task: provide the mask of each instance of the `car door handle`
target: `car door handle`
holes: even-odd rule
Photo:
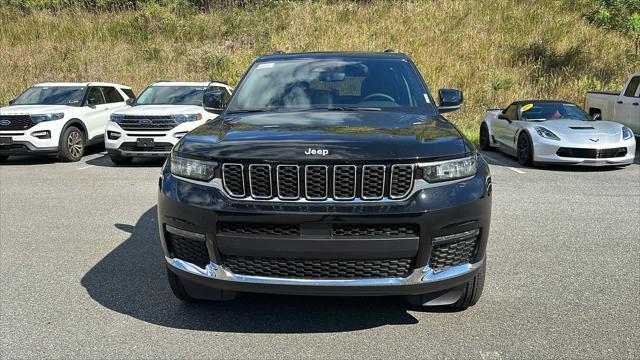
[[[620,100],[616,102],[619,104],[623,104],[623,101]]]

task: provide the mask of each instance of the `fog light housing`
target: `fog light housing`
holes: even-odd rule
[[[433,244],[441,244],[463,240],[471,238],[476,237],[480,234],[480,228],[475,229],[459,233],[452,234],[435,237],[431,240]]]
[[[113,131],[107,131],[107,136],[109,140],[116,140],[120,138],[121,137],[121,133]]]
[[[41,139],[49,139],[51,138],[51,134],[49,130],[44,130],[42,131],[35,131],[31,133],[31,136]]]

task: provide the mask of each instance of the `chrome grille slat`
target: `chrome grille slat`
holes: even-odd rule
[[[305,168],[305,195],[308,200],[323,200],[328,198],[328,167],[325,165],[307,165]]]
[[[362,199],[369,200],[377,200],[382,199],[384,195],[386,172],[386,167],[383,165],[364,165],[362,168]]]
[[[266,164],[251,164],[249,167],[249,181],[251,196],[257,199],[268,199],[272,198],[271,166]]]
[[[244,169],[243,164],[226,163],[222,165],[223,173],[223,185],[227,193],[234,197],[245,197],[245,192]]]
[[[353,201],[398,200],[403,199],[413,192],[416,164],[370,164],[362,165],[344,164],[336,165],[314,164],[302,165],[286,164],[252,164],[222,163],[222,184],[225,192],[235,198],[251,200],[316,201]],[[248,181],[244,180],[248,175]],[[245,186],[250,187],[246,191]]]

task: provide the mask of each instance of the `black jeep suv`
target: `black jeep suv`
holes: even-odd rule
[[[473,146],[441,113],[461,108],[462,92],[441,88],[437,106],[416,67],[406,55],[395,53],[319,53],[285,54],[279,53],[258,58],[247,71],[227,105],[224,95],[214,91],[204,94],[203,104],[212,111],[224,109],[220,117],[192,131],[175,146],[161,173],[157,218],[173,294],[183,300],[221,300],[233,298],[237,291],[305,295],[406,295],[414,303],[425,305],[449,305],[463,308],[476,304],[482,292],[486,267],[485,252],[489,231],[491,207],[491,182],[488,166]]]

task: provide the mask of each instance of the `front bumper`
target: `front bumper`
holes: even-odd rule
[[[64,120],[57,121],[45,122],[37,124],[29,129],[23,130],[16,130],[0,131],[0,137],[8,137],[12,139],[12,144],[7,146],[0,146],[0,155],[49,155],[56,154],[59,149],[59,140]],[[44,139],[32,136],[32,132],[49,131],[50,137]]]
[[[480,271],[484,271],[485,251],[489,233],[491,206],[491,181],[486,163],[480,159],[478,173],[475,177],[454,183],[420,189],[407,199],[390,203],[377,202],[316,204],[312,203],[276,203],[231,200],[218,188],[182,180],[173,176],[165,166],[159,186],[158,217],[161,242],[169,269],[181,277],[205,287],[225,290],[285,294],[320,295],[413,295],[437,292],[458,287],[469,281]],[[294,258],[302,257],[328,259],[381,257],[380,250],[395,253],[411,251],[413,261],[410,273],[403,277],[349,279],[295,278],[246,275],[232,272],[225,264],[225,256],[230,253],[237,255]],[[353,241],[328,239],[299,239],[287,242],[269,237],[251,241],[240,238],[234,243],[218,233],[218,224],[227,221],[238,221],[269,224],[286,223],[304,224],[311,227],[329,224],[417,224],[419,233],[412,251],[404,240],[389,240],[382,246],[380,240],[364,238]],[[433,248],[432,238],[470,231],[479,229],[475,256],[468,262],[437,271],[430,268],[430,258]],[[188,234],[197,234],[205,241],[209,263],[205,266],[200,266],[174,257],[170,249],[168,228]]]
[[[152,130],[124,130],[116,123],[110,121],[107,125],[105,135],[105,149],[111,154],[126,157],[165,157],[169,155],[172,147],[180,140],[181,136],[201,125],[205,123],[205,120],[201,120],[179,124],[171,130],[160,130],[156,131]],[[153,139],[154,143],[163,145],[156,148],[149,149],[133,147],[129,145],[135,144],[139,138],[148,138]],[[120,136],[116,139],[110,137],[110,133],[114,133]]]
[[[535,141],[533,161],[538,163],[559,164],[566,164],[590,166],[606,166],[627,165],[633,163],[635,158],[636,143],[634,138],[613,143],[594,144],[574,143],[566,141],[556,141],[537,137]],[[589,158],[579,157],[570,157],[558,156],[557,152],[561,148],[590,149],[602,150],[600,149],[627,148],[626,155],[619,157]]]

